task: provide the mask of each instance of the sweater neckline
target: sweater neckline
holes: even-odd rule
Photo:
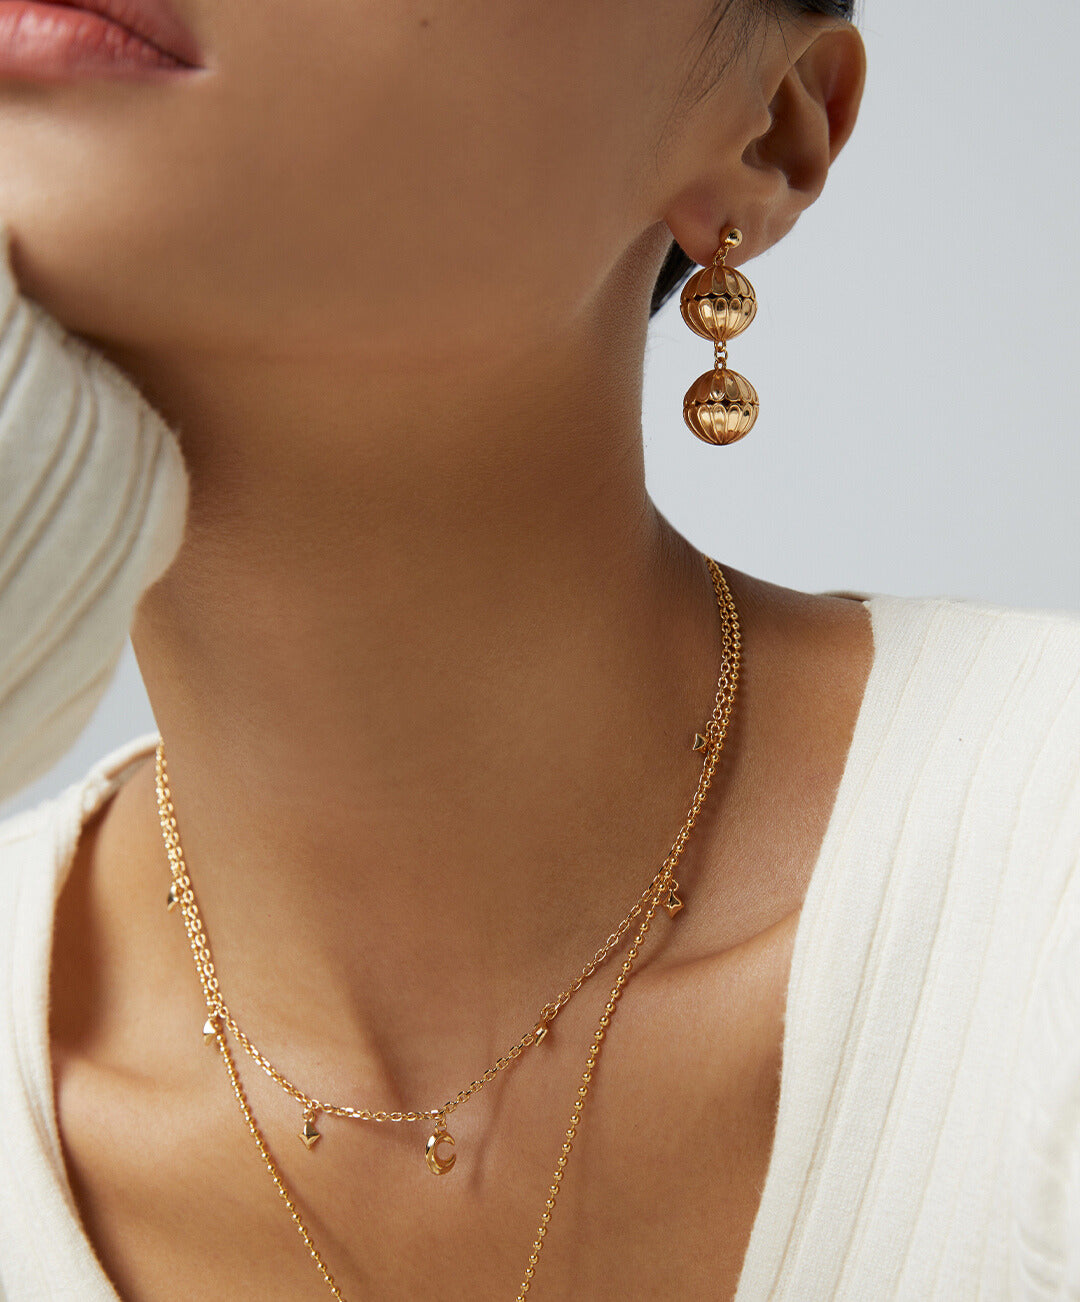
[[[863,1014],[856,1001],[857,992],[834,960],[835,935],[830,935],[831,912],[842,911],[855,931],[872,928],[880,912],[880,872],[875,873],[874,845],[848,846],[845,836],[871,779],[876,762],[898,718],[929,623],[945,598],[845,591],[819,593],[862,600],[870,612],[873,655],[842,775],[800,912],[785,1000],[781,1074],[774,1138],[762,1194],[744,1256],[734,1302],[762,1302],[785,1293],[795,1259],[801,1254],[803,1229],[811,1217],[827,1133],[830,1102],[845,1063],[857,1043]],[[874,1154],[844,1152],[854,1183]],[[844,873],[845,849],[864,871]]]
[[[940,599],[848,590],[818,593],[861,601],[869,612],[873,644],[872,659],[840,780],[797,924],[785,1006],[785,1026],[777,1123],[762,1196],[755,1216],[733,1302],[760,1302],[770,1295],[793,1237],[797,1210],[808,1182],[817,1129],[807,1129],[807,1099],[817,1091],[807,1072],[838,1068],[838,1060],[816,1058],[809,1065],[792,1052],[805,1037],[804,1022],[813,1015],[805,997],[818,946],[815,925],[828,892],[842,832],[864,788],[866,774],[891,716],[890,693],[898,693],[925,619],[904,617],[901,611],[926,610]],[[66,1173],[59,1133],[48,1031],[48,999],[55,912],[83,826],[157,744],[157,732],[141,735],[108,753],[81,779],[56,798],[61,805],[54,827],[52,873],[29,874],[20,900],[22,920],[16,931],[27,937],[47,932],[47,945],[23,944],[29,969],[14,1010],[28,1091],[34,1098],[42,1143],[51,1160],[37,1168],[53,1199],[60,1198],[70,1214],[68,1252],[80,1255],[79,1276],[93,1282],[95,1291],[81,1294],[90,1302],[120,1302],[83,1225]]]

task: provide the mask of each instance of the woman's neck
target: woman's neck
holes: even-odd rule
[[[720,657],[719,615],[705,563],[656,510],[645,490],[639,427],[640,377],[630,365],[612,374],[611,345],[580,338],[468,374],[465,368],[360,378],[297,364],[218,373],[209,362],[160,375],[144,367],[144,387],[180,431],[193,482],[187,537],[172,570],[143,598],[132,639],[163,737],[184,849],[227,997],[244,1020],[337,1047],[341,1061],[372,1061],[388,1040],[406,1064],[412,1047],[460,1044],[464,1065],[491,1043],[501,1053],[605,940],[666,857],[693,795],[702,763],[689,741],[711,712]],[[132,880],[166,872],[152,800],[141,790],[142,852],[131,857]]]

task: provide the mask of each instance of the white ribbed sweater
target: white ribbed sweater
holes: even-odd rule
[[[862,593],[872,617],[875,657],[837,797],[799,920],[787,999],[780,1100],[775,1143],[735,1302],[1036,1302],[1080,1302],[1080,616],[931,597],[904,597]],[[0,798],[32,779],[69,745],[105,687],[140,591],[168,565],[181,535],[187,482],[174,437],[128,381],[16,293],[7,266],[0,263]],[[82,825],[156,741],[149,735],[115,751],[59,796],[0,824],[0,1298],[8,1302],[117,1302],[80,1221],[65,1175],[54,1105],[48,1039],[48,979],[54,911]],[[324,1288],[313,1271],[311,1297]]]
[[[19,291],[8,261],[8,230],[0,223],[0,801],[45,772],[76,738],[106,689],[124,645],[138,595],[170,564],[181,539],[187,500],[187,477],[175,436],[125,375]]]

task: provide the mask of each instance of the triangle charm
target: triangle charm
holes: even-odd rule
[[[322,1136],[315,1126],[314,1117],[306,1113],[303,1129],[299,1136],[303,1141],[309,1151]]]
[[[684,907],[683,902],[676,893],[678,884],[672,881],[664,906],[668,913],[672,917],[680,910]]]
[[[539,1044],[546,1036],[548,1032],[548,1027],[546,1022],[541,1022],[535,1030],[535,1038],[534,1043]]]
[[[177,892],[175,882],[170,886],[167,903],[167,908],[170,912],[179,902],[179,896]]]
[[[204,1023],[203,1030],[204,1039],[207,1044],[215,1042],[217,1035],[217,1027],[213,1018],[208,1017]]]
[[[708,751],[708,741],[706,737],[699,733],[695,733],[693,746],[693,750],[703,752]]]

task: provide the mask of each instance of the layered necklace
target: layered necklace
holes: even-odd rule
[[[218,1046],[243,1116],[270,1175],[320,1275],[335,1298],[345,1299],[309,1232],[254,1117],[228,1044],[227,1033],[298,1106],[300,1113],[299,1139],[310,1152],[320,1140],[319,1117],[330,1116],[372,1122],[431,1123],[423,1148],[424,1159],[433,1176],[448,1176],[457,1161],[456,1141],[447,1125],[447,1117],[529,1049],[543,1042],[560,1010],[614,951],[636,918],[641,920],[594,1033],[554,1173],[515,1302],[524,1302],[533,1280],[605,1034],[655,912],[661,904],[672,919],[684,906],[674,872],[710,787],[728,729],[740,667],[741,645],[738,615],[725,577],[714,559],[704,555],[712,580],[721,617],[722,658],[713,711],[702,731],[693,733],[692,748],[704,756],[701,776],[688,812],[664,863],[616,928],[565,990],[543,1004],[529,1030],[480,1076],[439,1107],[406,1111],[375,1110],[323,1100],[304,1091],[275,1066],[239,1026],[223,996],[213,962],[211,950],[181,846],[175,807],[168,782],[164,742],[160,738],[156,750],[156,783],[159,820],[172,878],[166,907],[181,910],[206,1004],[206,1017],[202,1030],[206,1044]]]

